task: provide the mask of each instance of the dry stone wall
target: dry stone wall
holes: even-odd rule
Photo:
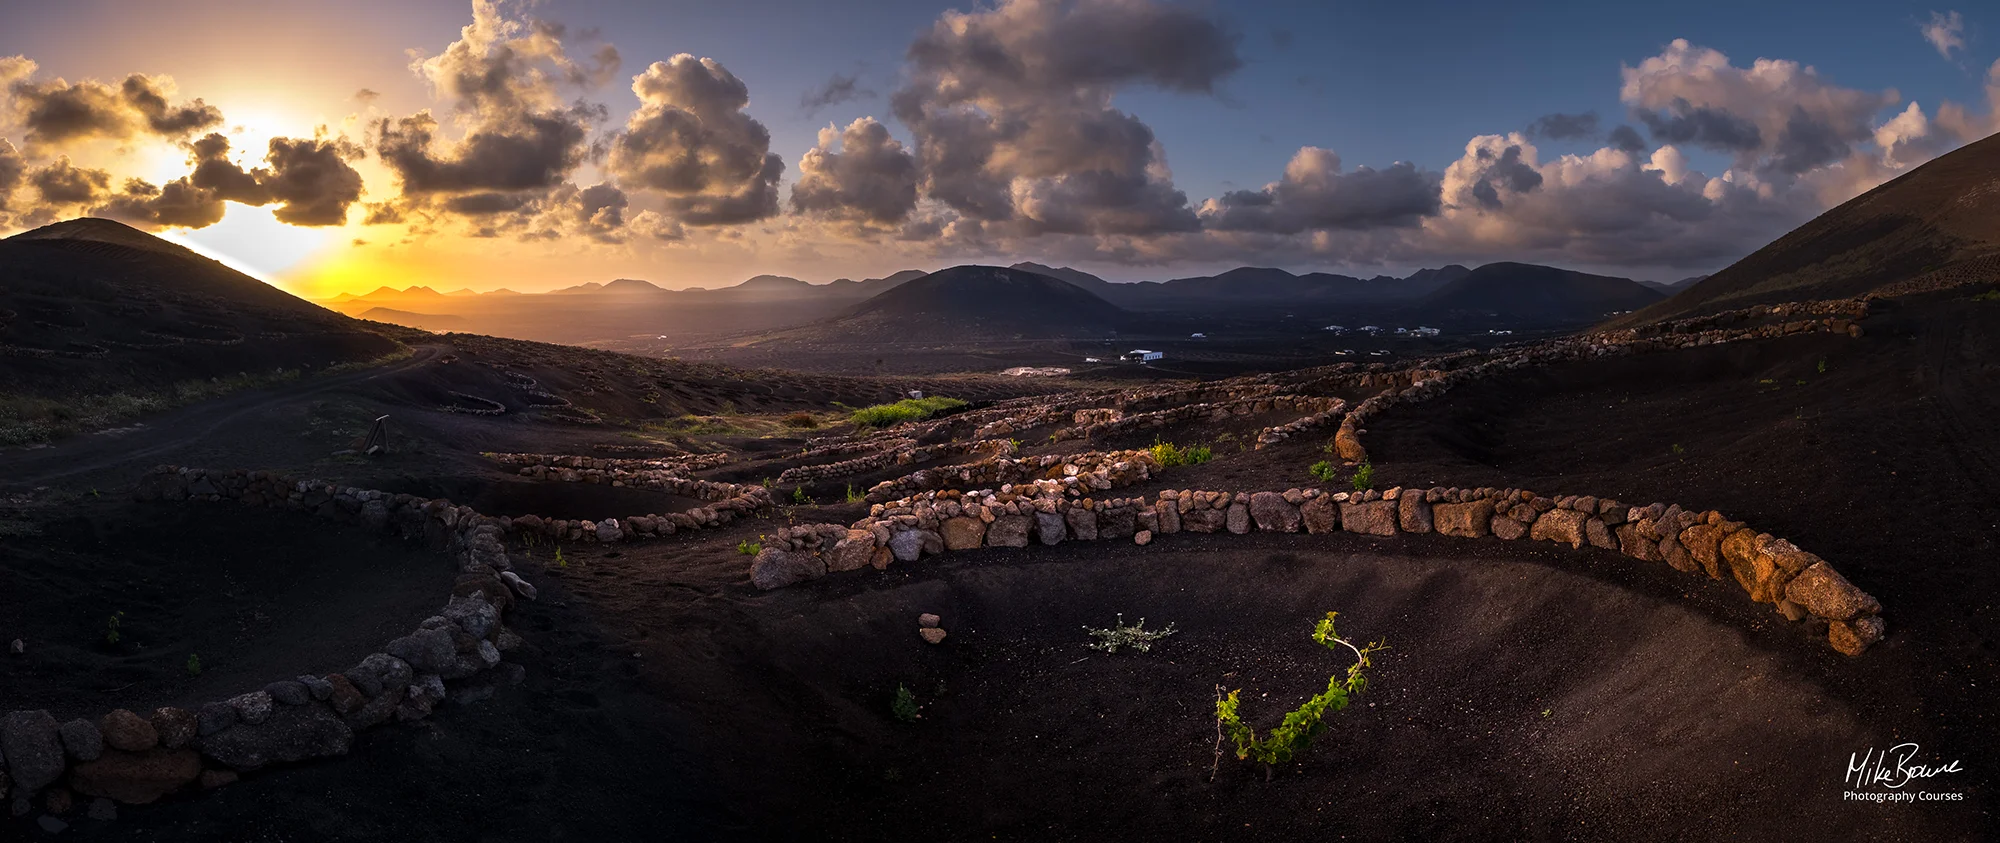
[[[730,457],[728,453],[700,454],[684,454],[675,456],[646,458],[601,458],[571,455],[500,453],[489,452],[482,455],[501,464],[516,467],[544,467],[552,469],[581,469],[603,471],[664,471],[684,474],[716,467],[728,462]]]
[[[1015,446],[1010,440],[998,439],[948,442],[935,445],[919,446],[914,439],[902,439],[888,449],[866,456],[827,464],[800,466],[781,472],[779,482],[807,483],[877,471],[895,466],[959,457],[975,453],[983,453],[1002,456],[1013,453]]]
[[[1075,495],[1133,485],[1148,480],[1159,466],[1149,451],[1142,450],[1091,452],[1066,456],[1050,455],[995,459],[972,464],[925,469],[873,486],[865,496],[869,503],[878,504],[930,490],[995,486],[1046,480],[1059,485]]]
[[[784,531],[761,551],[751,568],[752,582],[763,589],[783,587],[841,571],[911,562],[940,553],[988,547],[1026,547],[1031,541],[1050,546],[1071,540],[1128,539],[1142,545],[1172,533],[1347,532],[1391,538],[1405,533],[1436,533],[1454,537],[1541,541],[1613,551],[1637,560],[1664,562],[1679,571],[1737,583],[1754,601],[1772,604],[1785,619],[1823,626],[1831,647],[1854,656],[1881,639],[1886,629],[1880,603],[1848,581],[1821,557],[1715,512],[1664,504],[1632,506],[1594,496],[1544,496],[1520,489],[1433,487],[1355,493],[1296,488],[1264,492],[1162,491],[1156,499],[1077,496],[1075,490],[1047,480],[976,491],[929,491],[871,507],[869,516],[849,525],[809,525]]]
[[[38,797],[52,814],[81,796],[103,809],[111,803],[145,804],[194,788],[210,789],[235,781],[240,773],[274,765],[347,754],[357,732],[389,722],[425,719],[446,699],[469,703],[491,695],[498,686],[521,680],[521,667],[504,662],[503,655],[521,642],[502,622],[516,599],[534,599],[536,589],[509,569],[501,522],[443,500],[396,495],[258,471],[218,471],[162,466],[143,476],[134,494],[138,500],[231,502],[250,507],[301,512],[425,542],[455,559],[461,574],[439,612],[343,672],[286,676],[243,693],[190,708],[162,707],[146,713],[117,708],[100,717],[57,722],[47,711],[11,711],[0,717],[0,754],[6,774],[0,777],[0,799],[12,796],[15,815],[25,814]]]

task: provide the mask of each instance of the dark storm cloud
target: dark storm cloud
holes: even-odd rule
[[[261,187],[271,200],[282,204],[273,213],[279,221],[298,226],[329,226],[344,224],[349,208],[360,200],[363,190],[362,178],[349,162],[364,157],[363,149],[343,138],[330,140],[325,138],[302,139],[276,138],[270,141],[266,158],[270,169],[257,172]]]
[[[1241,231],[1295,234],[1309,230],[1385,228],[1418,226],[1423,218],[1440,211],[1439,176],[1418,170],[1412,163],[1400,162],[1380,171],[1364,166],[1343,174],[1339,156],[1331,150],[1309,147],[1300,150],[1288,164],[1282,178],[1259,191],[1231,191],[1202,205],[1201,216],[1205,228],[1219,231]]]
[[[782,157],[770,152],[769,130],[743,111],[750,99],[746,85],[715,60],[684,54],[653,64],[633,80],[632,89],[642,103],[609,145],[608,168],[626,188],[653,191],[663,195],[668,215],[683,223],[700,226],[737,224],[770,217],[778,212],[778,184],[784,169]]]
[[[801,109],[809,113],[815,112],[823,108],[842,103],[876,96],[876,92],[860,86],[858,75],[836,74],[817,89],[808,92],[801,97]]]
[[[586,118],[598,112],[581,115],[566,112],[526,115],[505,125],[478,127],[468,132],[458,143],[441,151],[436,120],[427,111],[403,118],[381,120],[376,127],[375,145],[380,158],[399,178],[405,195],[546,189],[557,185],[584,160],[589,126]]]
[[[1528,136],[1558,140],[1569,140],[1595,137],[1598,133],[1599,118],[1595,112],[1586,112],[1578,114],[1553,113],[1542,116],[1529,125],[1527,129]]]

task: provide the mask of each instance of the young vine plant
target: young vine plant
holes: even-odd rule
[[[1344,647],[1353,653],[1357,660],[1343,673],[1330,676],[1326,689],[1286,715],[1280,724],[1261,737],[1239,714],[1239,690],[1230,690],[1225,696],[1220,685],[1216,687],[1217,744],[1216,761],[1219,766],[1225,736],[1233,743],[1237,759],[1262,763],[1267,781],[1272,777],[1274,766],[1294,760],[1326,728],[1325,715],[1343,711],[1367,685],[1366,670],[1372,666],[1372,654],[1387,648],[1381,641],[1359,647],[1338,635],[1334,625],[1337,613],[1330,611],[1316,625],[1311,637],[1317,643],[1337,653]]]

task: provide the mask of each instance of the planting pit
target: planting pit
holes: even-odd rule
[[[307,514],[230,507],[123,503],[105,497],[65,505],[58,517],[38,519],[40,534],[0,540],[0,642],[23,639],[23,655],[0,654],[0,681],[8,710],[48,708],[58,719],[97,717],[115,707],[146,711],[161,705],[193,705],[257,689],[276,679],[345,669],[437,611],[457,576],[451,560],[417,545],[328,524]],[[111,616],[119,613],[117,643],[109,642]],[[199,657],[199,675],[189,672],[189,655]]]
[[[1411,535],[1384,542],[1355,536],[1166,536],[1148,547],[1099,543],[970,552],[762,594],[716,579],[728,564],[689,547],[667,573],[653,549],[588,563],[588,578],[565,578],[626,640],[644,685],[705,728],[696,755],[758,837],[876,841],[919,828],[941,839],[1148,839],[1305,839],[1334,823],[1364,837],[1389,839],[1705,837],[1719,826],[1745,838],[1869,834],[1896,840],[1964,835],[1967,811],[1906,812],[1840,802],[1848,750],[1925,738],[1905,676],[1865,674],[1725,585],[1600,552]],[[1340,631],[1356,640],[1388,639],[1368,689],[1307,754],[1266,784],[1259,769],[1226,756],[1212,785],[1214,685],[1243,688],[1245,718],[1265,730],[1349,664],[1307,637],[1325,610],[1340,610]],[[1109,627],[1119,615],[1180,630],[1146,654],[1092,652],[1082,626]],[[899,684],[915,693],[923,717],[906,725],[890,715]],[[918,638],[918,614],[939,613],[949,638],[935,647]]]

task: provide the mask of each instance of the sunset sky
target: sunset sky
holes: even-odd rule
[[[422,0],[178,0],[154,3],[73,0],[0,9],[0,234],[81,215],[108,216],[175,238],[304,296],[394,286],[534,291],[628,276],[670,287],[727,285],[765,271],[819,281],[970,262],[1071,264],[1114,279],[1163,279],[1247,264],[1377,275],[1454,262],[1524,260],[1663,281],[1717,269],[1817,213],[1939,154],[2000,130],[2000,13],[1897,3],[1711,2],[1537,10],[1492,3],[1395,2],[1181,3],[1158,0],[1014,0],[993,5],[894,0],[873,3]]]

